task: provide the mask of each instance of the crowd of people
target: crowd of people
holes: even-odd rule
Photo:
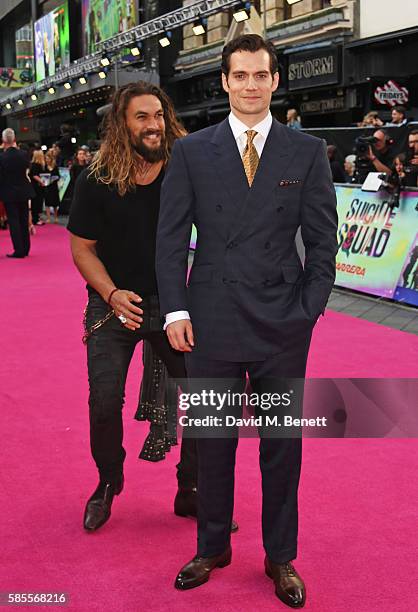
[[[12,146],[21,150],[27,157],[27,178],[31,185],[33,194],[29,201],[28,232],[34,236],[37,227],[53,222],[58,223],[58,214],[68,214],[76,180],[82,171],[91,163],[94,153],[87,144],[78,147],[74,154],[74,145],[71,141],[71,132],[68,127],[62,126],[61,137],[46,150],[38,144],[28,148],[24,143],[17,146],[13,130],[4,130],[3,135],[7,132],[0,145],[0,155]],[[369,111],[357,127],[376,128],[372,136],[357,138],[352,152],[344,157],[335,145],[329,143],[327,151],[334,183],[362,183],[369,172],[378,172],[390,176],[399,181],[401,188],[414,187],[418,186],[418,130],[414,129],[409,132],[407,150],[395,153],[394,140],[386,128],[401,127],[408,125],[407,111],[404,106],[398,105],[391,110],[391,121],[385,123],[376,111]],[[0,194],[0,229],[10,229],[12,235],[16,233],[17,229],[10,226],[16,222],[9,218],[4,201]],[[297,131],[302,129],[301,117],[295,108],[288,108],[286,118],[286,126]],[[62,201],[59,190],[60,180],[60,171],[62,167],[70,169],[70,181]],[[14,144],[7,143],[11,138]]]
[[[399,182],[400,188],[418,187],[418,129],[411,129],[408,134],[407,143],[400,152],[395,135],[386,128],[407,127],[408,123],[405,106],[395,106],[391,112],[391,121],[384,124],[377,111],[372,111],[366,114],[362,122],[357,126],[367,128],[372,127],[376,128],[372,135],[363,135],[356,138],[353,148],[353,152],[344,158],[344,164],[340,163],[341,156],[336,146],[331,144],[327,148],[328,155],[334,183],[363,183],[369,172],[377,172],[386,175]]]
[[[15,133],[10,127],[2,132],[2,140],[0,148],[0,229],[5,230],[9,228],[14,248],[12,256],[16,258],[21,258],[29,255],[30,245],[29,235],[36,235],[36,226],[42,226],[51,222],[58,223],[58,215],[61,208],[66,214],[69,208],[61,201],[59,187],[61,176],[59,167],[68,167],[70,174],[70,182],[66,191],[66,197],[67,203],[71,198],[78,175],[90,164],[93,155],[88,146],[84,145],[78,148],[72,158],[66,159],[58,143],[55,143],[45,151],[38,145],[29,148],[24,145],[17,145]],[[21,216],[20,222],[15,214],[16,208],[8,207],[6,203],[10,198],[24,200],[22,207],[28,208],[28,213]]]

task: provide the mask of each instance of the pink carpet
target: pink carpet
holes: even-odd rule
[[[221,612],[288,609],[274,597],[272,582],[263,574],[260,517],[260,487],[256,440],[241,440],[238,456],[235,516],[241,529],[233,538],[233,564],[214,573],[208,585],[185,593],[175,591],[172,584],[177,571],[195,552],[195,522],[173,516],[172,503],[176,488],[175,475],[178,447],[160,464],[149,464],[136,458],[147,428],[133,420],[140,380],[139,351],[130,372],[125,410],[126,486],[123,495],[115,501],[112,519],[98,534],[84,534],[81,524],[84,503],[96,484],[96,472],[89,455],[86,372],[81,323],[85,296],[83,284],[71,262],[66,231],[60,226],[40,227],[28,260],[7,260],[4,253],[12,251],[7,233],[0,231],[0,305],[1,339],[0,379],[2,468],[0,474],[2,496],[0,530],[0,591],[69,593],[71,611],[214,610]],[[415,608],[418,588],[416,580],[417,544],[418,449],[416,440],[334,440],[306,439],[301,484],[299,556],[296,565],[306,582],[308,594],[306,611],[331,612],[409,611]],[[308,367],[311,376],[415,377],[418,365],[418,337],[330,311],[317,325]]]

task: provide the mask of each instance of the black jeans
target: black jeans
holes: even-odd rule
[[[7,214],[9,229],[14,249],[14,253],[19,256],[28,256],[30,248],[29,221],[29,210],[28,201],[24,201],[22,202],[5,202],[5,206]]]
[[[150,342],[154,350],[166,366],[170,376],[174,378],[186,378],[183,354],[172,349],[162,329],[157,295],[144,298],[141,304],[143,322],[138,330],[132,331],[123,327],[115,315],[92,334],[87,341],[87,352],[89,385],[90,439],[92,455],[97,466],[101,480],[112,482],[120,478],[126,453],[123,447],[123,431],[122,410],[124,401],[127,372],[137,343],[144,339]],[[177,467],[179,485],[185,487],[197,486],[197,457],[195,440],[186,440],[182,441],[180,462]],[[89,328],[107,314],[110,308],[95,291],[90,290],[85,324]]]

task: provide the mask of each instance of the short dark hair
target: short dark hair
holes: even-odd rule
[[[392,110],[394,110],[401,114],[406,115],[406,110],[405,106],[399,105],[397,105],[393,107]]]
[[[374,133],[378,132],[378,131],[383,133],[385,142],[388,143],[391,139],[390,133],[385,129],[380,127],[375,130]]]
[[[221,69],[223,74],[228,75],[230,68],[230,58],[232,54],[238,51],[247,51],[251,53],[254,53],[262,49],[268,53],[270,57],[270,70],[273,76],[278,70],[278,61],[275,48],[271,42],[265,40],[260,36],[256,34],[245,34],[247,35],[242,35],[232,40],[224,46],[222,53]]]
[[[408,136],[411,135],[417,135],[418,133],[418,129],[412,129],[414,130],[410,131]]]

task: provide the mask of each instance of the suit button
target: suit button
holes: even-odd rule
[[[237,242],[233,241],[232,241],[227,244],[227,248],[230,249],[234,248],[238,246]]]
[[[222,210],[222,205],[218,204],[217,206],[216,204],[216,210],[217,212],[221,212]]]
[[[222,282],[225,284],[227,284],[228,280],[224,277],[223,279],[222,277]]]
[[[282,211],[284,207],[283,206],[279,206],[276,210],[278,213]]]
[[[268,240],[265,244],[265,249],[270,249],[271,245],[271,244]]]

